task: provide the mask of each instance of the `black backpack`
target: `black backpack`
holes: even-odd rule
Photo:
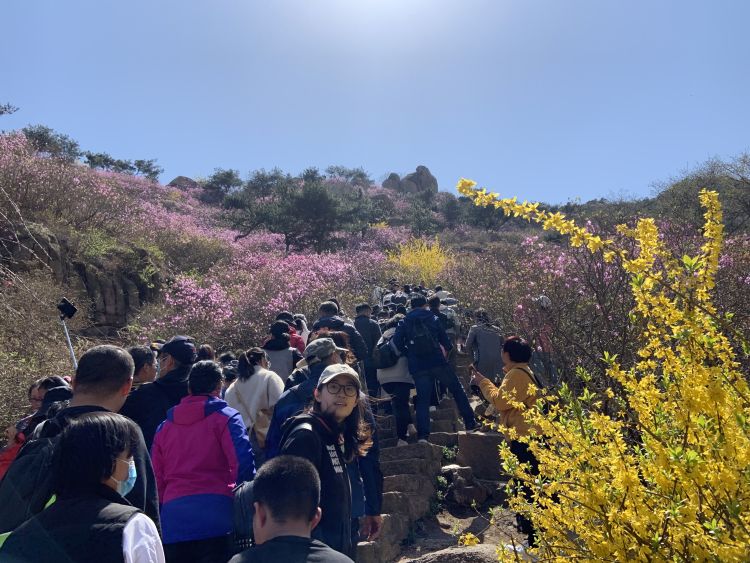
[[[417,357],[423,357],[425,358],[433,356],[440,351],[439,345],[432,332],[423,319],[414,319],[409,325],[407,346],[410,353]]]
[[[391,342],[392,338],[382,338],[374,348],[372,355],[374,367],[377,369],[386,369],[395,366],[399,359],[399,355],[395,349]]]
[[[43,437],[26,443],[20,451],[18,457],[14,460],[0,484],[0,532],[9,532],[15,529],[27,520],[42,511],[52,497],[52,481],[53,477],[52,464],[55,449],[59,439],[59,434],[51,437]]]

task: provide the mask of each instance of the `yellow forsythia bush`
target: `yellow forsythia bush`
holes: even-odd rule
[[[449,253],[440,245],[438,238],[431,242],[421,239],[412,239],[405,243],[400,244],[397,248],[387,254],[388,258],[394,269],[397,277],[407,283],[415,283],[424,282],[428,287],[433,286],[439,281],[439,277],[450,261]]]
[[[529,410],[528,417],[541,429],[538,435],[524,439],[540,462],[540,475],[534,478],[505,447],[501,451],[505,467],[517,482],[525,482],[535,494],[534,504],[515,492],[511,499],[512,508],[529,516],[538,530],[539,546],[530,551],[543,561],[750,561],[750,391],[727,336],[733,330],[727,319],[718,317],[711,298],[723,237],[721,209],[716,192],[704,191],[699,195],[705,211],[704,242],[698,256],[673,257],[661,241],[654,220],[642,218],[632,230],[621,225],[618,232],[637,243],[633,254],[575,225],[560,214],[539,210],[538,204],[521,203],[476,189],[473,181],[461,179],[458,190],[479,205],[491,206],[569,236],[573,246],[585,246],[606,261],[619,260],[629,274],[636,305],[633,313],[643,320],[638,362],[626,368],[619,364],[616,356],[605,356],[609,375],[621,388],[598,394],[586,390],[576,396],[564,385],[557,396],[538,401],[549,407]],[[600,407],[605,398],[620,397],[620,415],[606,416]],[[501,554],[501,558],[514,559],[515,553]]]

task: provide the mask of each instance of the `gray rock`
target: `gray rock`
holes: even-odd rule
[[[427,554],[411,561],[421,563],[483,563],[496,562],[498,558],[495,545],[481,544],[476,546],[466,547],[453,547]]]
[[[474,480],[473,472],[471,467],[463,467],[457,464],[443,466],[440,473],[448,480],[449,484],[459,477],[469,481]]]
[[[426,166],[417,166],[416,171],[405,176],[402,180],[402,190],[404,182],[410,182],[414,184],[418,192],[425,192],[438,193],[438,183],[436,178],[434,177]]]
[[[399,175],[395,173],[391,173],[386,180],[382,184],[383,188],[392,190],[397,191],[401,190],[400,182],[401,182]]]
[[[459,449],[457,457],[458,464],[471,467],[475,477],[482,479],[499,480],[503,474],[499,452],[499,447],[504,441],[502,434],[478,432],[474,433],[458,432],[458,439]]]
[[[178,176],[171,181],[166,185],[173,187],[184,190],[187,189],[200,188],[200,184],[194,180],[188,177],[184,176]]]

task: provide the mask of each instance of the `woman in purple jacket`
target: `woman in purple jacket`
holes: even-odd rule
[[[233,523],[232,501],[234,484],[253,479],[255,471],[252,450],[241,415],[219,398],[223,379],[221,369],[213,361],[202,361],[193,365],[189,374],[190,395],[184,397],[178,405],[168,411],[167,418],[157,430],[152,448],[152,459],[160,500],[164,549],[167,562],[192,563],[226,562],[229,557],[229,537]]]

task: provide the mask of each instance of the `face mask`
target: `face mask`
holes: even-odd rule
[[[135,460],[131,459],[127,462],[129,467],[127,480],[121,481],[118,480],[113,477],[109,477],[117,484],[117,492],[124,497],[133,489],[137,478],[137,473],[134,461]],[[118,459],[117,462],[126,463],[122,460]]]

